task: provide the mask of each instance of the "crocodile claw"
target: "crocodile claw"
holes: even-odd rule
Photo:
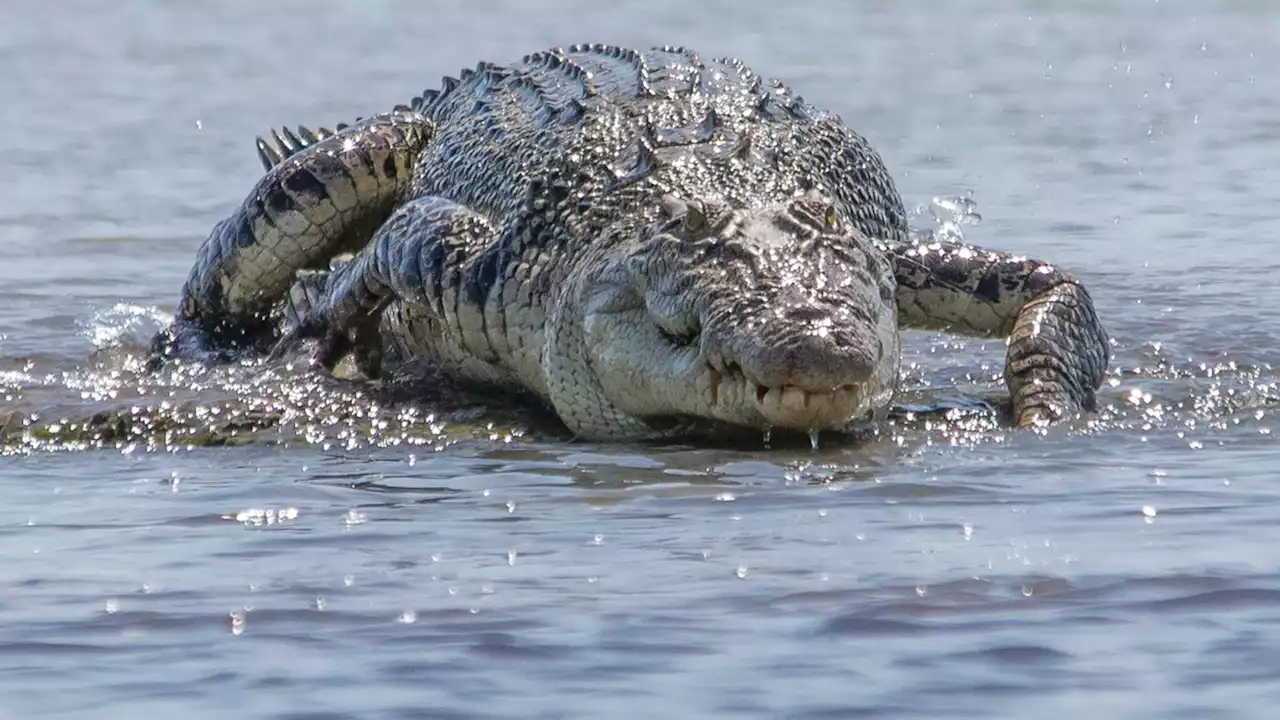
[[[383,354],[379,318],[375,315],[366,317],[346,327],[332,325],[324,315],[314,314],[308,316],[280,337],[267,358],[272,362],[278,361],[305,340],[314,339],[316,343],[310,358],[311,365],[329,374],[345,358],[350,354],[360,375],[374,381],[381,376]]]

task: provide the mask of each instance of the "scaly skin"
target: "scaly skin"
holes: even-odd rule
[[[404,108],[343,129],[258,141],[266,173],[242,208],[214,231],[189,279],[173,331],[156,342],[161,355],[222,349],[276,338],[283,314],[291,320],[276,347],[280,355],[302,338],[319,338],[316,361],[327,369],[353,351],[362,370],[376,377],[385,354],[427,359],[458,379],[530,393],[548,402],[575,433],[595,440],[658,437],[723,424],[758,428],[839,429],[884,416],[898,385],[900,325],[1010,338],[1006,370],[1017,425],[1051,422],[1092,407],[1107,361],[1107,339],[1082,285],[1044,263],[959,245],[922,246],[909,242],[902,201],[875,150],[839,120],[733,60],[704,61],[690,50],[669,47],[643,53],[595,44],[536,54],[510,66],[482,65]],[[289,279],[354,249],[356,257],[329,275],[311,273],[290,293]],[[272,199],[284,196],[291,214],[272,213]]]
[[[359,250],[378,226],[402,200],[412,181],[412,168],[433,130],[432,123],[414,112],[394,112],[347,130],[342,137],[315,138],[308,152],[281,162],[280,156],[237,211],[217,225],[202,247],[182,292],[183,298],[172,326],[153,341],[154,352],[178,355],[224,354],[239,349],[260,347],[277,339],[279,301],[293,283],[299,270],[325,268],[333,255]]]

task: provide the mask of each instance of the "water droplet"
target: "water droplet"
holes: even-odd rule
[[[509,566],[514,566],[517,556],[517,552],[514,548],[508,551],[508,558],[507,556]]]
[[[820,442],[819,431],[816,429],[810,429],[808,433],[811,444],[811,449],[815,451],[819,449]]]
[[[1147,523],[1151,523],[1158,513],[1158,511],[1152,506],[1146,505],[1142,507],[1142,513]]]
[[[771,440],[771,427],[766,426],[763,431],[763,442],[766,447],[770,446]]]
[[[602,545],[604,538],[603,534],[596,534],[593,538],[592,544],[597,546]]]

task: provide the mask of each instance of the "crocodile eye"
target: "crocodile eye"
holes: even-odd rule
[[[838,230],[839,217],[836,209],[834,205],[828,205],[824,214],[824,222],[828,230]]]
[[[652,302],[648,304],[650,318],[661,336],[670,343],[678,347],[687,347],[696,345],[700,339],[701,327],[697,316],[683,311],[665,312],[661,302]]]

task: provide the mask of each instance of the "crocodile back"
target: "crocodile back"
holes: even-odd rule
[[[865,139],[845,127],[838,117],[807,104],[780,81],[763,78],[735,59],[704,59],[691,49],[670,47],[641,51],[599,44],[586,44],[532,54],[509,66],[484,63],[414,100],[413,107],[437,121],[437,135],[418,164],[414,193],[449,197],[489,217],[502,229],[508,241],[559,243],[595,237],[610,224],[648,224],[657,208],[654,197],[666,193],[722,197],[747,207],[773,202],[819,185],[843,206],[851,222],[870,237],[893,242],[905,236],[907,216],[883,162]]]

